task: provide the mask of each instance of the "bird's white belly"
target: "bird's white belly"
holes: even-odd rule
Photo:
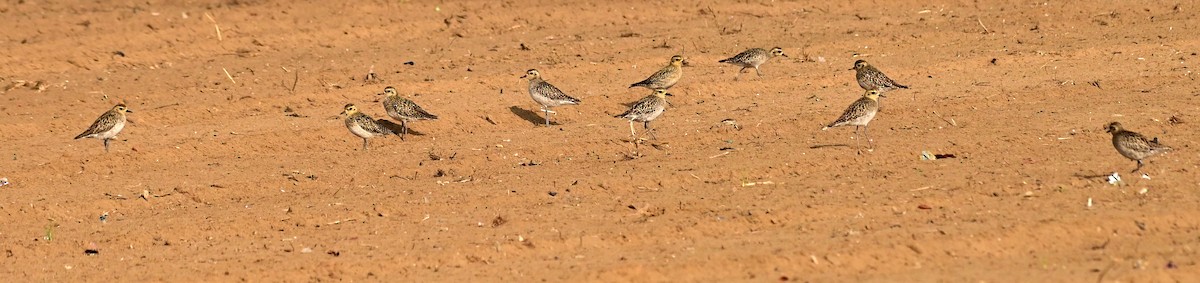
[[[114,124],[112,128],[107,131],[101,132],[96,134],[96,138],[101,139],[110,139],[116,137],[118,133],[122,130],[125,124],[125,121],[119,121]]]
[[[369,138],[374,136],[376,135],[364,129],[360,126],[357,124],[351,124],[353,125],[349,126],[349,130],[354,134],[360,137],[365,138]]]
[[[665,108],[658,108],[653,111],[637,118],[636,120],[641,121],[650,121],[655,119],[661,115],[665,110]]]
[[[871,112],[855,119],[849,123],[846,123],[850,125],[860,126],[864,126],[866,125],[873,119],[877,112]]]
[[[530,95],[534,101],[545,107],[555,107],[563,105],[558,101],[537,94],[531,89]]]

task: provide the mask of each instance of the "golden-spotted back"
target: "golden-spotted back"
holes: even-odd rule
[[[680,55],[676,55],[671,58],[670,63],[661,69],[654,73],[644,80],[630,85],[630,88],[635,87],[643,87],[656,90],[659,89],[668,89],[679,82],[683,75],[683,71],[682,67],[685,61],[685,59]]]
[[[537,69],[529,69],[522,78],[529,78],[529,92],[533,100],[543,107],[542,109],[545,115],[545,122],[546,126],[550,125],[549,117],[552,112],[550,108],[565,105],[576,105],[581,102],[579,99],[569,96],[553,85],[544,80]]]
[[[907,89],[907,86],[897,83],[873,66],[868,63],[864,60],[857,60],[851,70],[856,70],[856,79],[861,88],[865,90],[880,90],[884,92],[897,89]]]
[[[1112,143],[1116,150],[1123,156],[1137,162],[1137,167],[1132,172],[1137,172],[1143,165],[1143,160],[1162,153],[1173,150],[1171,148],[1159,143],[1157,138],[1149,139],[1141,134],[1124,129],[1119,122],[1111,122],[1106,127],[1106,132],[1112,133]]]
[[[762,76],[759,66],[765,63],[772,58],[778,56],[788,57],[780,47],[775,47],[769,51],[761,48],[752,48],[729,58],[719,61],[719,63],[726,63],[742,67],[738,72],[735,79],[747,68],[754,68],[757,75]]]
[[[91,126],[73,139],[88,138],[102,139],[106,153],[109,149],[109,141],[115,138],[124,127],[127,120],[126,113],[133,112],[123,104],[117,104],[97,118]]]

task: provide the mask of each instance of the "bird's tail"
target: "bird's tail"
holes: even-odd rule
[[[417,111],[416,115],[418,119],[427,120],[437,120],[438,116],[427,112],[422,110],[421,111]]]

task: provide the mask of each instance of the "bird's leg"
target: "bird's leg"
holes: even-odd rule
[[[738,81],[740,77],[740,73],[741,75],[745,70],[747,68],[743,67],[735,74],[735,81]]]
[[[548,108],[543,107],[544,114],[545,120],[545,124],[548,128],[550,126],[550,122],[549,120],[550,116],[550,112]]]
[[[870,137],[868,132],[869,126],[863,126],[863,132],[864,136],[867,140],[870,147],[873,149],[873,141]]]
[[[104,149],[105,147],[105,152],[109,152],[109,143],[110,139],[103,139]]]
[[[1130,173],[1138,172],[1143,165],[1143,162],[1141,160],[1137,160],[1137,167]]]
[[[755,68],[756,74],[760,77],[762,76],[761,72],[758,66],[753,67]]]
[[[404,141],[408,131],[408,128],[406,124],[407,119],[401,119],[402,125],[401,133],[400,138],[401,136],[402,141]]]
[[[369,150],[368,145],[368,140],[367,138],[363,138],[363,149],[365,150]]]
[[[644,128],[646,129],[650,136],[652,140],[657,140],[655,132],[657,132],[655,130],[650,128],[649,126],[650,122],[649,121],[645,121],[644,124]]]
[[[870,138],[869,133],[869,126],[864,125],[863,128],[863,134],[865,138],[866,138],[868,142],[872,142],[873,140]]]
[[[631,138],[636,138],[636,135],[633,123],[635,122],[632,120],[629,121],[629,122],[631,133]]]
[[[864,138],[865,130],[861,129],[863,127],[859,126],[856,126],[855,135],[856,133],[856,138],[859,143],[861,143]]]

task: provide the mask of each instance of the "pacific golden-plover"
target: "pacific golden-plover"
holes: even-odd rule
[[[898,89],[907,89],[907,86],[897,83],[873,66],[868,63],[864,60],[857,60],[851,70],[856,70],[856,79],[861,88],[865,90],[879,90],[882,92]]]
[[[73,138],[75,139],[86,138],[94,138],[102,140],[106,152],[109,152],[109,141],[115,138],[120,131],[124,128],[127,120],[126,113],[132,113],[133,111],[129,109],[123,104],[117,104],[97,118],[91,126],[82,133]]]
[[[403,141],[408,131],[407,122],[421,120],[436,120],[438,117],[426,111],[414,102],[399,95],[396,89],[392,85],[384,88],[385,99],[383,101],[383,105],[388,115],[392,118],[401,121],[402,129],[400,135]]]
[[[682,68],[685,60],[683,56],[679,55],[675,55],[671,59],[670,63],[661,69],[654,73],[644,80],[630,85],[630,88],[637,87],[643,87],[655,90],[660,89],[668,89],[678,83],[682,77],[683,73]]]
[[[542,106],[542,109],[545,115],[545,122],[546,126],[550,126],[550,114],[554,112],[549,108],[565,105],[576,105],[581,102],[579,99],[569,96],[553,85],[545,81],[541,76],[538,70],[530,68],[522,78],[529,77],[529,92],[533,100]]]
[[[650,122],[656,119],[665,111],[667,104],[666,96],[674,96],[663,89],[656,89],[654,93],[639,100],[627,111],[613,117],[628,119],[630,123],[631,136],[636,138],[633,122],[644,122],[644,128],[650,133],[651,138],[656,139],[653,129],[650,128]]]
[[[718,63],[726,63],[741,67],[741,68],[735,76],[735,81],[746,68],[754,68],[758,76],[762,76],[759,66],[765,63],[770,59],[776,56],[788,57],[779,46],[768,51],[762,48],[752,48],[727,59],[721,60]]]
[[[879,109],[879,104],[878,99],[883,96],[880,90],[867,90],[862,97],[851,104],[838,119],[821,129],[826,130],[832,127],[847,126],[855,126],[855,133],[857,138],[860,126],[862,129],[862,136],[866,138],[870,146],[873,147],[873,142],[869,136],[867,129],[867,125],[875,116]]]
[[[1130,173],[1139,171],[1143,164],[1143,160],[1156,155],[1173,150],[1171,148],[1160,144],[1157,138],[1150,139],[1138,133],[1126,130],[1122,126],[1119,122],[1111,122],[1106,127],[1106,132],[1112,133],[1112,143],[1116,150],[1123,156],[1137,162],[1137,167]]]
[[[381,125],[367,114],[360,112],[358,108],[353,104],[345,104],[343,113],[347,116],[344,123],[350,132],[363,139],[363,149],[368,150],[368,139],[379,136],[384,136],[394,134],[391,130]]]

